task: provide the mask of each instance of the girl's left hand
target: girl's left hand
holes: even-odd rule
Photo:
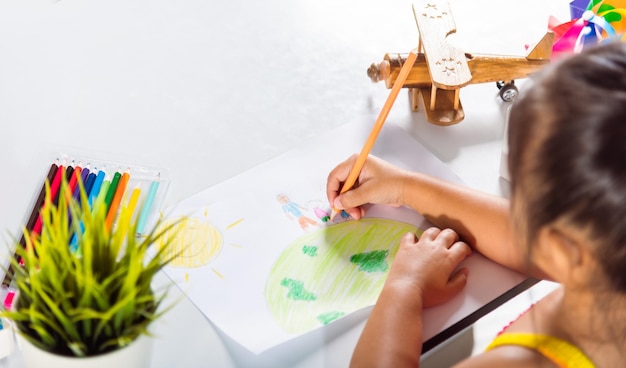
[[[450,229],[441,230],[433,226],[424,232],[418,241],[415,234],[409,233],[402,238],[399,250],[395,257],[388,277],[385,284],[384,288],[392,288],[404,298],[421,298],[421,304],[423,308],[434,306],[442,303],[450,299],[464,288],[467,282],[468,272],[466,268],[456,269],[459,264],[472,253],[470,247],[464,242],[460,241],[457,233]]]

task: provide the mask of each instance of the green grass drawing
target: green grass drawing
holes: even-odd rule
[[[273,266],[266,282],[265,295],[268,307],[275,320],[288,333],[302,333],[327,324],[353,312],[375,303],[386,278],[402,237],[406,233],[419,231],[415,226],[392,220],[367,218],[357,221],[347,221],[305,234],[290,244],[279,257]]]

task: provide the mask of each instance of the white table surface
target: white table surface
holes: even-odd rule
[[[169,168],[172,180],[163,205],[167,206],[270,159],[323,132],[363,116],[376,117],[389,92],[382,83],[374,85],[365,74],[370,63],[381,61],[386,52],[407,52],[416,47],[418,36],[410,1],[336,0],[88,0],[0,0],[0,157],[4,165],[0,189],[0,225],[4,241],[19,230],[52,156],[59,152],[110,154],[137,163]],[[180,299],[176,307],[156,323],[153,367],[345,367],[365,321],[367,310],[348,318],[342,324],[255,357],[223,335],[175,288],[169,300]],[[427,123],[422,113],[410,111],[406,91],[402,91],[386,123],[400,125],[450,167],[469,186],[500,195],[507,193],[498,174],[506,104],[499,100],[495,84],[470,85],[460,92],[467,118],[458,125],[441,128]],[[470,52],[524,55],[524,45],[536,42],[545,31],[549,14],[565,21],[570,14],[567,1],[452,1],[458,32],[453,41]],[[163,273],[158,282],[170,282]]]

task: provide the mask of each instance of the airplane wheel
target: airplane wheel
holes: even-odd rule
[[[502,100],[506,102],[510,102],[513,101],[518,94],[518,88],[513,84],[511,82],[500,87],[499,95]]]

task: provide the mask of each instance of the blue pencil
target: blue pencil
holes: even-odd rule
[[[92,187],[90,191],[88,199],[90,204],[88,205],[93,206],[94,202],[98,195],[105,177],[105,173],[104,169],[103,169],[98,172]]]
[[[90,173],[85,183],[85,193],[88,198],[90,194],[97,176],[95,173]]]
[[[90,173],[88,177],[87,181],[85,185],[85,191],[87,195],[88,199],[89,206],[92,207],[99,192],[105,177],[105,170],[99,170],[98,174]],[[74,252],[77,250],[78,246],[77,242],[78,238],[77,233],[74,233],[70,241],[70,247]],[[82,222],[79,224],[80,228],[80,232],[84,231],[84,226]]]
[[[144,231],[155,197],[159,186],[159,180],[157,179],[151,183],[145,202],[143,204],[139,217],[136,230],[137,234],[141,235]]]

